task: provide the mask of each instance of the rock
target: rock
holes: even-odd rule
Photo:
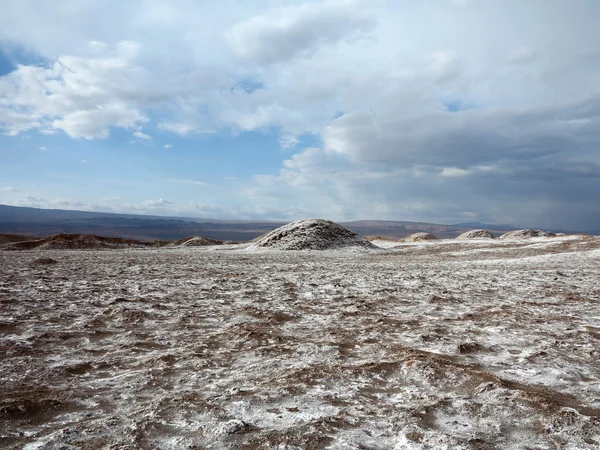
[[[246,432],[253,428],[251,425],[239,419],[234,419],[229,421],[224,425],[223,430],[225,434],[236,434]]]

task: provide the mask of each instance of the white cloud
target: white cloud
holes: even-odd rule
[[[173,205],[173,202],[171,202],[162,198],[160,198],[156,200],[147,200],[143,202],[143,206],[152,207],[161,207],[169,205]]]
[[[293,134],[288,133],[284,133],[280,135],[279,139],[279,143],[282,148],[288,149],[296,147],[298,145],[299,141],[298,137],[293,135]]]
[[[165,144],[164,147],[165,149],[169,149],[173,147],[172,146],[171,144]]]
[[[140,131],[137,131],[133,133],[133,136],[138,138],[141,139],[148,140],[152,139],[151,136],[148,135]]]
[[[39,115],[23,113],[8,109],[9,108],[3,108],[3,103],[7,103],[2,97],[2,78],[0,78],[0,129],[5,135],[12,136],[17,136],[19,133],[41,126],[39,119]],[[25,136],[22,138],[30,138]]]
[[[468,170],[458,168],[454,167],[444,167],[441,173],[442,176],[447,177],[459,177],[468,176],[471,172]]]
[[[563,94],[553,84],[549,67],[544,85],[528,74],[507,73],[502,67],[511,51],[522,59],[525,55],[521,42],[531,42],[531,48],[538,48],[545,32],[534,24],[527,30],[496,23],[477,23],[477,33],[483,36],[505,35],[502,48],[486,50],[486,38],[476,41],[456,32],[456,24],[462,21],[465,13],[440,2],[440,14],[435,25],[422,27],[428,8],[410,8],[361,0],[335,0],[323,2],[290,2],[286,8],[253,8],[237,4],[234,11],[227,2],[212,7],[188,4],[174,8],[162,2],[144,3],[135,14],[125,7],[122,16],[111,18],[116,30],[125,30],[141,43],[126,41],[109,46],[100,40],[107,37],[90,20],[99,12],[88,4],[77,11],[97,35],[87,40],[93,42],[68,53],[61,52],[47,68],[24,66],[0,80],[0,93],[7,89],[6,101],[0,102],[0,120],[6,132],[14,135],[32,128],[47,133],[64,131],[73,136],[91,139],[108,137],[113,126],[140,132],[140,124],[151,126],[149,108],[155,108],[158,129],[186,136],[230,129],[234,132],[281,128],[281,146],[294,146],[293,136],[319,133],[337,113],[368,109],[378,112],[392,98],[396,107],[419,113],[424,109],[439,108],[439,96],[456,97],[487,105],[512,102],[527,103]],[[544,10],[548,30],[560,17],[556,4]],[[563,100],[580,96],[587,79],[571,85]],[[202,30],[191,26],[191,17],[212,17]],[[524,19],[539,8],[513,5]],[[226,32],[233,49],[219,47],[217,37]],[[232,89],[250,79],[256,81],[257,90]],[[180,33],[183,25],[189,26],[185,41],[174,39],[173,31]],[[166,68],[161,59],[167,49],[174,64]],[[495,5],[486,5],[485,16],[497,14]],[[204,53],[190,61],[189,52],[201,48]],[[266,71],[261,66],[266,61],[279,61]],[[582,77],[593,70],[580,71],[565,69]],[[43,7],[43,14],[50,16],[60,13]],[[152,39],[141,31],[150,29],[156,35]],[[202,41],[212,45],[193,46]],[[493,82],[494,90],[485,86]],[[30,11],[34,16],[42,11]]]
[[[107,43],[98,41],[91,41],[87,44],[93,51],[100,54],[105,52],[109,50],[109,46]]]
[[[74,200],[62,199],[54,199],[49,202],[51,206],[56,207],[62,207],[62,208],[66,207],[70,209],[80,208],[85,206],[85,203],[78,201]]]
[[[248,189],[249,200],[268,214],[292,204],[300,211],[328,211],[342,218],[380,214],[390,217],[452,219],[477,210],[484,217],[509,221],[520,214],[531,219],[574,217],[581,210],[587,224],[600,218],[597,203],[586,193],[597,192],[600,100],[591,93],[600,91],[598,54],[600,2],[550,2],[543,0],[492,2],[458,0],[434,2],[307,1],[265,2],[182,2],[175,5],[159,0],[120,4],[120,13],[93,2],[82,2],[75,10],[61,0],[51,4],[7,1],[0,21],[3,37],[39,52],[45,64],[25,65],[0,80],[0,128],[11,136],[30,130],[90,139],[107,137],[116,126],[134,133],[155,129],[182,135],[191,142],[198,133],[218,133],[243,140],[245,131],[267,131],[266,136],[279,136],[279,145],[294,153],[276,170],[256,176]],[[308,135],[318,148],[297,149]],[[251,215],[259,211],[239,208],[235,212]],[[498,20],[509,9],[514,20]],[[140,42],[119,44],[124,38]],[[212,211],[204,203],[202,213]]]
[[[47,148],[43,146],[39,148],[41,149],[39,150],[43,151],[47,151]]]
[[[27,195],[23,198],[28,202],[35,203],[46,202],[46,200],[41,198],[29,195]]]
[[[19,189],[9,186],[5,187],[3,187],[2,190],[7,191],[15,192],[19,192]]]
[[[20,65],[16,70],[0,79],[0,123],[10,136],[31,129],[38,129],[47,134],[60,130],[75,138],[95,139],[108,137],[111,127],[133,128],[147,120],[141,111],[148,103],[144,97],[146,88],[145,71],[133,63],[141,47],[135,42],[119,42],[106,56],[96,57],[61,56],[49,67]]]
[[[585,135],[598,136],[600,129],[581,121],[572,120],[586,114],[594,124],[600,119],[600,98],[589,100],[572,102],[540,108],[507,109],[501,110],[472,110],[456,113],[440,111],[407,116],[396,110],[388,111],[377,114],[367,111],[356,111],[335,119],[323,132],[325,150],[343,155],[357,162],[402,165],[426,164],[443,167],[485,165],[498,160],[509,159],[528,161],[562,152],[566,156],[570,155],[566,142],[571,141],[573,146]],[[591,151],[591,147],[580,147],[581,156]]]
[[[165,180],[174,183],[179,183],[196,185],[203,186],[207,185],[207,183],[201,181],[185,179],[169,179]]]
[[[215,130],[205,129],[200,129],[197,124],[191,123],[182,123],[164,122],[160,122],[159,125],[159,129],[171,132],[180,135],[184,136],[190,134],[213,134],[217,132]]]
[[[537,57],[536,52],[531,48],[526,46],[522,46],[515,49],[509,52],[506,58],[511,62],[519,64],[523,64],[531,62]]]
[[[274,13],[257,16],[233,26],[226,34],[234,52],[246,60],[260,64],[266,64],[280,62],[299,56],[310,56],[320,45],[334,43],[341,40],[352,39],[362,36],[374,27],[375,21],[368,7],[368,2],[355,0],[336,0],[323,3],[305,3],[299,6],[292,6]]]
[[[104,139],[109,136],[111,127],[119,127],[127,129],[135,127],[138,123],[148,121],[138,110],[132,109],[127,105],[120,103],[106,103],[108,104],[94,106],[92,109],[75,111],[71,113],[64,115],[62,119],[53,120],[52,125],[54,129],[61,129],[71,136],[77,138],[94,139],[99,138]]]
[[[430,75],[434,77],[438,81],[444,82],[445,81],[449,81],[459,76],[461,70],[457,55],[453,52],[447,51],[438,51],[428,56],[427,61],[428,59],[427,69]]]
[[[324,132],[323,148],[310,148],[297,153],[285,161],[279,175],[256,177],[254,187],[248,191],[253,199],[270,198],[273,203],[281,205],[291,202],[295,205],[334,215],[342,219],[370,218],[417,220],[450,223],[459,221],[477,205],[478,220],[536,226],[574,227],[573,217],[582,217],[578,225],[579,229],[593,229],[593,222],[583,217],[598,217],[599,212],[592,194],[600,169],[595,153],[595,143],[600,141],[600,97],[595,99],[555,105],[542,109],[519,109],[500,111],[439,112],[415,118],[401,114],[377,114],[367,111],[360,111],[337,118]],[[556,212],[558,204],[572,212],[568,220]],[[572,148],[578,148],[577,158],[573,157]]]

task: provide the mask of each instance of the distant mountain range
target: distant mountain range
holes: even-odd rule
[[[467,222],[465,223],[460,223],[451,225],[451,226],[465,228],[477,229],[494,230],[512,230],[520,228],[511,225],[501,224],[487,224],[479,222]]]
[[[208,219],[168,217],[158,216],[105,213],[68,210],[31,208],[0,205],[0,233],[15,233],[39,236],[47,236],[60,233],[77,234],[91,234],[110,237],[122,237],[140,240],[170,240],[197,235],[222,240],[247,241],[267,232],[283,224],[278,222],[263,222],[227,221]]]
[[[121,237],[142,240],[173,240],[195,235],[221,240],[248,241],[287,223],[276,221],[253,221],[227,220],[107,213],[53,209],[43,209],[0,205],[0,233],[15,233],[38,236],[47,236],[60,233],[81,234],[92,234],[110,237]],[[378,236],[395,239],[402,238],[417,232],[426,232],[434,234],[441,238],[453,238],[467,230],[481,228],[491,230],[497,235],[516,228],[508,225],[483,224],[475,222],[447,225],[421,222],[362,220],[342,223],[346,227],[362,236]]]

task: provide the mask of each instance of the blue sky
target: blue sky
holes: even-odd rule
[[[24,206],[219,218],[291,220],[311,216],[340,220],[371,219],[431,221],[445,223],[477,221],[580,230],[597,229],[600,217],[600,44],[600,31],[596,25],[600,7],[597,1],[437,0],[428,2],[363,0],[211,2],[151,0],[114,1],[60,0],[48,2],[5,0],[0,23],[0,203]]]

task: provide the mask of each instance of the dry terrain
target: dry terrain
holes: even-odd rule
[[[96,250],[48,250],[0,251],[0,448],[13,449],[585,449],[600,448],[600,237],[563,236],[508,240],[445,240],[398,244],[383,241],[382,248],[317,251],[287,251],[234,245]]]

